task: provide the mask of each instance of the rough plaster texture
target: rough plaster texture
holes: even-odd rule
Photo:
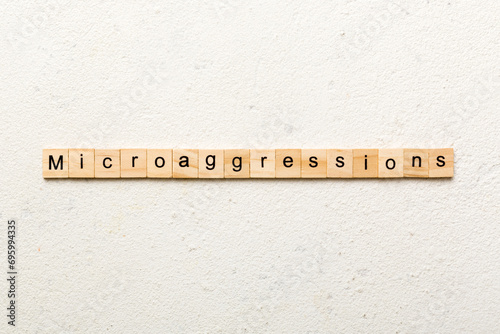
[[[5,259],[6,219],[17,218],[20,279],[18,285],[18,333],[499,333],[500,323],[499,129],[500,123],[500,1],[239,1],[52,1],[4,2],[0,15],[1,207],[0,252]],[[451,180],[90,180],[42,180],[41,152],[43,147],[140,147],[261,148],[368,147],[455,147],[457,176]],[[0,279],[1,310],[6,306],[7,281]],[[1,315],[0,333],[12,332]]]

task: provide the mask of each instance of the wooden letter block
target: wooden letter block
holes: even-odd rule
[[[353,178],[378,178],[378,149],[353,149]]]
[[[198,178],[198,149],[173,149],[173,178]]]
[[[147,178],[172,178],[172,164],[173,166],[172,157],[172,149],[147,149]]]
[[[428,150],[422,149],[404,149],[404,177],[418,177],[425,178],[429,177]]]
[[[42,165],[43,163],[43,178],[68,178],[69,174],[68,172],[69,168],[68,159],[68,149],[44,149],[43,152]]]
[[[259,149],[251,149],[250,152],[250,178],[275,178],[275,173],[276,169],[275,162],[275,150],[269,149],[265,150]]]
[[[224,150],[199,150],[199,178],[224,178]]]
[[[429,149],[429,177],[433,178],[446,177],[454,177],[454,155],[453,148],[445,148],[441,149]]]
[[[120,150],[103,149],[101,150],[95,150],[95,178],[120,178]]]
[[[379,168],[378,177],[381,178],[402,178],[404,175],[403,171],[404,161],[404,149],[379,149],[379,160],[378,164]]]
[[[95,170],[94,149],[69,149],[69,178],[94,178],[95,174]]]
[[[352,178],[353,168],[353,154],[351,149],[327,149],[327,178]]]
[[[147,149],[121,149],[121,178],[145,178],[147,175]]]
[[[230,149],[224,151],[225,171],[225,178],[250,178],[250,158],[248,149]]]
[[[275,155],[276,165],[275,178],[301,178],[301,149],[277,149]]]
[[[301,178],[327,178],[327,149],[301,149]]]

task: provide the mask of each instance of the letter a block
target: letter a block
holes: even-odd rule
[[[198,178],[198,149],[173,149],[173,178]]]
[[[42,162],[43,166],[43,178],[68,178],[69,174],[68,153],[68,149],[44,149],[43,152]]]

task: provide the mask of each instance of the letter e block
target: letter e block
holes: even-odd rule
[[[275,175],[276,178],[301,178],[301,149],[277,149],[275,152],[275,164],[276,168]]]

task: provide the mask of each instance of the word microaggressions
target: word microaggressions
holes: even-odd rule
[[[43,178],[49,178],[400,178],[404,177],[429,178],[454,177],[454,153],[452,147],[439,149],[224,149],[76,149],[43,149]]]

